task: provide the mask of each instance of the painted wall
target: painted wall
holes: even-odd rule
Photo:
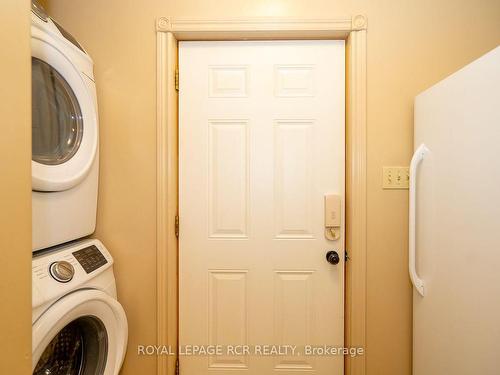
[[[0,374],[31,374],[31,66],[30,43],[30,4],[28,0],[9,0],[2,2],[2,22],[0,22],[0,83],[0,110],[1,116],[0,161],[0,253],[2,257],[2,269],[0,275]]]
[[[411,290],[407,274],[407,191],[385,191],[381,189],[382,165],[408,165],[412,151],[413,96],[500,43],[500,2],[496,0],[419,0],[308,0],[221,0],[217,1],[189,0],[108,1],[90,0],[49,0],[49,11],[83,43],[95,60],[101,120],[101,171],[99,209],[96,236],[105,242],[115,256],[119,295],[129,316],[131,344],[122,374],[154,374],[155,358],[140,358],[135,355],[137,344],[155,342],[155,146],[156,60],[155,17],[170,16],[192,18],[231,18],[260,16],[321,18],[360,13],[368,16],[368,252],[367,363],[369,375],[410,375],[411,361]]]

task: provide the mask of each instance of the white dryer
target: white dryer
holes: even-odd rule
[[[98,174],[98,120],[96,90],[93,74],[93,61],[73,37],[47,15],[37,2],[32,1],[31,41],[32,57],[32,234],[32,247],[33,251],[70,241],[91,234],[95,229],[97,202]]]
[[[32,369],[34,375],[58,374],[73,375],[118,375],[126,351],[128,328],[126,317],[122,307],[116,299],[116,289],[113,271],[113,259],[99,240],[84,240],[40,252],[32,259]]]

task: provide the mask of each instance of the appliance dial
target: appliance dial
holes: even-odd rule
[[[75,270],[73,266],[69,262],[65,261],[58,261],[50,264],[49,270],[51,275],[56,281],[64,283],[69,282],[73,278]]]

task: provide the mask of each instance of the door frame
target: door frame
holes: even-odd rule
[[[178,214],[178,94],[176,89],[178,54],[178,41],[246,40],[340,39],[346,41],[346,224],[346,250],[350,256],[345,266],[345,346],[363,347],[366,352],[366,322],[367,174],[367,19],[362,14],[353,16],[330,19],[212,19],[196,20],[162,17],[156,20],[157,44],[157,194],[156,198],[157,220],[157,344],[177,347],[178,341],[178,242],[176,234],[176,218]],[[345,375],[365,375],[366,356],[345,357]],[[163,356],[157,357],[157,375],[175,375],[176,356]]]

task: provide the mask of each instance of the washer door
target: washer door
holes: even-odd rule
[[[81,290],[65,296],[49,308],[33,325],[32,350],[32,367],[34,375],[115,375],[119,372],[124,356],[127,344],[128,328],[126,317],[122,307],[118,302],[103,292],[95,290]]]
[[[32,189],[39,191],[59,191],[68,189],[78,184],[88,173],[96,155],[98,140],[97,118],[93,98],[86,83],[79,71],[74,65],[57,47],[32,36]]]

